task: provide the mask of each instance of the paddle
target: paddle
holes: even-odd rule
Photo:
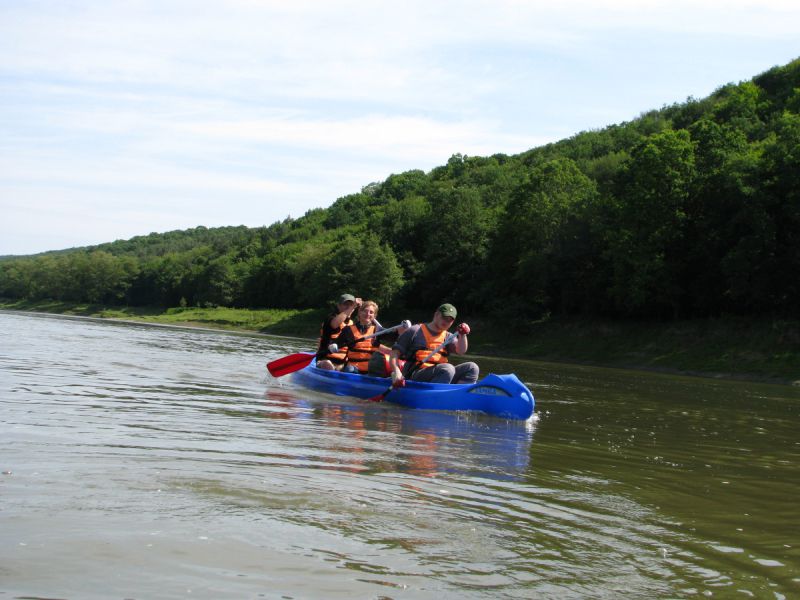
[[[389,333],[404,327],[409,329],[412,323],[408,320],[404,320],[399,324],[390,328],[381,330],[367,336],[363,336],[350,342],[353,344]],[[328,346],[329,353],[335,353],[344,348],[349,347],[346,345],[340,347],[335,343],[333,343]],[[380,326],[376,321],[375,323]]]
[[[315,353],[297,353],[285,356],[270,362],[266,365],[269,372],[273,377],[279,377],[297,371],[306,367],[312,362],[316,355]],[[389,333],[403,327],[410,327],[411,322],[406,320],[395,326],[355,340],[354,343]]]
[[[418,364],[423,364],[429,360],[434,355],[440,351],[448,345],[457,341],[459,334],[460,333],[457,332],[449,334],[442,343],[428,354],[423,360],[418,362]],[[397,387],[401,387],[405,384],[398,386],[396,386],[394,381],[384,392],[375,396],[368,398],[368,401],[373,402],[382,402],[390,392]]]

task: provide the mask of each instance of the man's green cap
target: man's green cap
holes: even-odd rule
[[[355,302],[355,298],[353,295],[345,293],[340,296],[338,301],[337,304],[342,304],[346,302]]]
[[[441,314],[446,317],[450,317],[454,319],[457,317],[457,310],[452,304],[446,303],[438,307],[437,311]]]

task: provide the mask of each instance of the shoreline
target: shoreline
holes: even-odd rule
[[[56,317],[80,320],[88,320],[94,322],[105,322],[132,325],[144,325],[169,329],[180,329],[197,330],[212,333],[237,334],[251,336],[264,336],[306,341],[312,338],[269,333],[233,327],[212,327],[205,323],[193,321],[166,323],[144,318],[140,319],[130,319],[92,315],[83,315],[42,311],[11,309],[0,306],[0,314],[4,313],[45,317]]]
[[[779,330],[774,322],[741,319],[692,321],[669,323],[635,323],[577,319],[531,323],[514,332],[499,332],[487,321],[472,318],[473,330],[481,333],[472,336],[473,357],[504,358],[622,369],[675,375],[800,387],[800,323],[792,321],[779,322],[785,330]],[[253,335],[265,335],[313,341],[325,311],[311,310],[200,308],[176,308],[168,309],[119,307],[51,302],[27,303],[0,301],[0,311],[12,313],[80,317],[134,324],[144,324]],[[383,322],[393,322],[394,318],[382,316]],[[731,369],[749,364],[750,368]]]

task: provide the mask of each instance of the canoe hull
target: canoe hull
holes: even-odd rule
[[[438,384],[410,381],[402,388],[394,389],[385,397],[385,401],[415,409],[462,411],[478,411],[491,415],[511,419],[527,419],[534,413],[535,399],[530,390],[513,374],[501,375],[490,374],[474,384],[464,385]],[[390,379],[319,369],[312,362],[309,366],[292,374],[293,381],[307,388],[337,395],[367,399],[383,393],[390,384]]]

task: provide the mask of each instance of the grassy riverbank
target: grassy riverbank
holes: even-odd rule
[[[490,322],[472,319],[471,352],[478,354],[675,372],[699,375],[800,384],[800,320],[727,318],[671,322],[622,322],[576,319],[553,319],[542,322],[522,324],[516,323],[513,331],[503,330]],[[111,307],[53,302],[0,302],[0,309],[31,311],[257,332],[314,339],[325,314],[325,310],[310,310],[203,308],[170,308]],[[381,319],[387,326],[405,318],[424,321],[429,315],[402,315],[382,314]]]
[[[320,310],[268,309],[255,310],[249,309],[188,307],[163,309],[159,307],[121,307],[51,301],[27,302],[0,301],[0,309],[48,313],[145,322],[183,326],[194,326],[230,330],[246,331],[298,337],[312,337],[318,334],[319,324],[326,313]]]

